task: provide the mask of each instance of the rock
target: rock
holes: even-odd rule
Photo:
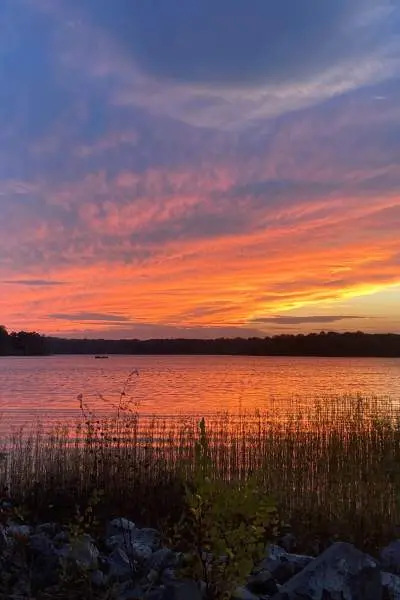
[[[56,523],[50,522],[46,523],[45,523],[37,525],[35,531],[38,534],[44,534],[49,537],[54,538],[57,534],[59,530],[59,526]]]
[[[147,562],[147,567],[152,570],[160,572],[167,568],[172,567],[176,567],[179,561],[178,556],[171,550],[167,548],[162,548],[152,553]]]
[[[0,552],[7,548],[9,545],[9,540],[6,534],[5,528],[1,525],[0,526]]]
[[[106,575],[101,570],[97,569],[97,570],[93,571],[91,575],[91,580],[92,584],[96,587],[105,587],[107,583],[108,579]]]
[[[187,581],[183,582],[175,583],[167,586],[163,595],[163,600],[202,600],[202,596],[198,586],[195,582],[191,581]]]
[[[339,542],[334,544],[321,555],[308,564],[304,569],[285,584],[273,598],[273,600],[296,600],[300,599],[311,600],[382,600],[382,588],[378,566],[373,558],[359,551],[349,544]]]
[[[278,542],[281,547],[287,552],[292,552],[296,548],[297,542],[296,538],[292,533],[288,532],[280,538]]]
[[[160,545],[160,533],[156,529],[148,528],[143,528],[141,529],[137,528],[130,531],[130,534],[133,542],[141,544],[149,547],[153,550],[157,550]]]
[[[30,557],[30,561],[32,573],[32,588],[39,589],[49,586],[54,585],[58,582],[61,563],[60,558],[54,545],[50,539],[43,534],[36,533],[30,537],[28,546]]]
[[[387,596],[391,600],[400,600],[400,577],[396,575],[382,571],[381,575],[381,579],[382,585]]]
[[[27,525],[24,525],[10,524],[6,530],[7,535],[14,538],[23,538],[28,539],[31,533],[31,527]]]
[[[145,600],[164,600],[165,591],[165,587],[160,587],[160,588],[149,591],[145,596]]]
[[[134,573],[134,566],[127,555],[125,551],[121,548],[115,548],[108,558],[108,570],[110,578],[114,579],[118,581],[124,581],[132,577]]]
[[[176,582],[177,578],[175,570],[172,568],[168,567],[163,570],[161,576],[161,582],[166,586]]]
[[[259,600],[259,596],[253,593],[243,586],[240,586],[233,592],[232,597],[235,600]]]
[[[124,548],[128,556],[132,558],[138,562],[143,564],[147,562],[152,555],[152,551],[150,547],[146,545],[139,543],[133,543],[129,544]]]
[[[381,578],[381,573],[378,567],[367,567],[358,573],[353,575],[349,581],[349,587],[351,595],[350,598],[357,600],[382,600],[383,596],[383,592]]]
[[[267,594],[272,595],[278,592],[277,584],[269,571],[264,570],[251,575],[248,580],[247,585],[248,589],[253,593],[259,595]]]
[[[68,544],[70,540],[70,537],[67,531],[60,531],[54,536],[53,540],[55,544],[59,545]]]
[[[106,537],[111,537],[115,535],[128,534],[136,529],[136,525],[131,521],[125,518],[115,518],[108,524]]]
[[[141,543],[138,543],[132,539],[130,539],[129,535],[125,536],[119,535],[114,535],[106,540],[106,544],[107,548],[112,549],[120,548],[124,550],[129,557],[141,563],[144,563],[149,560],[153,553],[152,549],[148,546]]]
[[[380,556],[382,567],[386,570],[390,571],[394,573],[400,573],[400,538],[391,543],[381,551]]]
[[[284,584],[290,579],[298,573],[311,562],[315,559],[312,557],[304,555],[290,554],[280,547],[275,545],[270,545],[267,549],[267,558],[262,561],[253,572],[267,571],[272,574],[275,580],[280,584]]]
[[[125,540],[124,536],[120,535],[112,535],[114,536],[107,537],[105,541],[105,544],[108,549],[112,549],[120,547],[124,547],[124,546],[128,540],[128,538]]]
[[[126,581],[120,585],[115,595],[117,600],[145,600],[146,596],[145,592],[141,586],[131,581]]]

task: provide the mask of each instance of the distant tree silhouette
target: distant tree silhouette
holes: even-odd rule
[[[325,331],[318,333],[291,335],[280,335],[262,338],[219,338],[210,340],[198,339],[103,340],[47,338],[47,346],[50,353],[61,354],[140,354],[146,355],[157,354],[166,355],[170,354],[203,355],[208,354],[213,355],[296,356],[365,356],[400,357],[400,335],[390,334],[367,334],[360,332],[337,333]]]
[[[0,325],[0,355],[5,355],[9,353],[10,352],[10,348],[9,337],[7,330],[3,325]]]
[[[292,335],[279,335],[262,338],[219,338],[210,340],[202,339],[151,339],[147,340],[129,339],[115,340],[93,339],[68,339],[42,336],[35,332],[13,332],[9,335],[4,326],[0,326],[0,355],[12,354],[19,355],[72,354],[114,354],[151,355],[155,354],[168,355],[242,355],[265,356],[306,356],[349,357],[353,356],[368,357],[400,357],[400,334],[368,334],[361,332],[348,332],[344,333],[326,332]]]
[[[17,354],[24,355],[43,355],[47,353],[47,345],[46,338],[42,336],[35,332],[28,332],[22,331],[17,333],[11,333],[11,337],[13,341],[13,345],[17,352]]]

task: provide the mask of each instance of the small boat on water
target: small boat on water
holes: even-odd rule
[[[110,357],[107,355],[95,355],[95,359],[107,359]]]

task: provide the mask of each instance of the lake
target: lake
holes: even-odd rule
[[[92,356],[53,356],[49,357],[0,357],[0,428],[3,432],[10,427],[38,421],[64,421],[79,415],[79,402],[77,398],[81,394],[86,405],[97,414],[112,409],[125,386],[126,398],[141,413],[166,415],[193,414],[207,415],[223,411],[238,412],[257,409],[285,417],[292,409],[294,398],[305,412],[317,400],[327,404],[336,396],[361,394],[369,397],[390,398],[395,405],[400,404],[400,359],[372,358],[246,357],[216,356],[111,356],[105,360],[97,360]],[[382,414],[388,405],[382,401]],[[136,369],[138,374],[128,375]]]

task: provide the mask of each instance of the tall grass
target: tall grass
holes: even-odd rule
[[[275,498],[282,520],[289,523],[302,541],[304,549],[312,550],[314,545],[326,543],[335,536],[352,541],[371,550],[393,536],[400,521],[400,411],[387,400],[348,396],[343,398],[322,398],[305,410],[301,401],[293,399],[285,419],[274,411],[245,413],[239,415],[221,414],[206,418],[213,477],[228,480],[234,485],[252,475],[265,492]],[[21,431],[15,432],[5,442],[4,453],[0,459],[0,488],[34,518],[45,520],[71,518],[77,506],[87,507],[94,492],[101,491],[101,501],[97,508],[99,520],[122,514],[154,526],[161,526],[165,520],[179,518],[183,494],[183,481],[190,479],[194,463],[199,420],[197,416],[155,417],[145,416],[123,404],[126,398],[122,394],[116,415],[96,417],[81,402],[82,419],[73,425],[58,426],[50,433],[39,426],[29,433]]]

